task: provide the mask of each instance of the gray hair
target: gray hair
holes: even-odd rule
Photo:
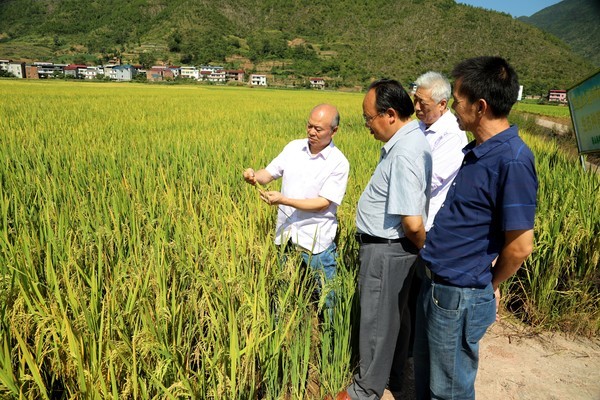
[[[451,86],[449,81],[442,74],[433,71],[429,71],[417,78],[416,82],[417,88],[420,87],[427,90],[431,90],[431,95],[432,99],[436,102],[436,104],[443,100],[449,100],[451,95]]]

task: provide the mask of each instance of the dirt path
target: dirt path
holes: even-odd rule
[[[600,339],[574,338],[567,337],[561,334],[533,333],[522,327],[506,322],[499,322],[492,326],[481,341],[479,370],[476,382],[476,399],[492,400],[600,400]],[[412,378],[412,366],[409,362],[407,375],[411,376],[406,382],[407,388],[401,399],[414,399],[414,382]],[[393,400],[391,393],[387,392],[382,399]]]

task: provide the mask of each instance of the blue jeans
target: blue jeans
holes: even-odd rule
[[[495,321],[496,311],[496,303],[493,289],[491,284],[482,289],[474,288],[460,288],[432,282],[428,277],[424,278],[417,302],[414,351],[414,368],[417,399],[475,399],[474,384],[478,367],[479,342],[490,325]]]
[[[330,285],[336,275],[337,267],[336,261],[337,257],[337,249],[336,245],[333,241],[330,246],[321,253],[313,254],[305,252],[301,252],[302,259],[305,264],[311,267],[311,270],[317,281],[318,293],[320,296],[323,285]],[[333,290],[329,290],[325,299],[324,308],[329,309],[333,309],[335,302],[335,294]]]
[[[310,271],[313,277],[315,277],[317,285],[317,295],[320,297],[323,286],[331,284],[336,275],[337,269],[336,258],[337,260],[337,247],[334,241],[332,244],[321,253],[312,254],[306,251],[300,251],[303,266],[310,266]],[[324,308],[331,311],[335,304],[335,294],[333,290],[329,290],[326,296],[324,304]],[[281,264],[285,263],[287,259],[286,253],[292,251],[295,247],[289,242],[285,245],[280,261]]]

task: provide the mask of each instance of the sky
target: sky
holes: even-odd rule
[[[497,11],[509,13],[514,17],[529,16],[543,9],[559,2],[561,0],[457,0],[456,3],[468,4],[473,6],[480,7]]]

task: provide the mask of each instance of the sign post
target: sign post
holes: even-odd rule
[[[585,170],[583,154],[600,152],[600,69],[595,74],[568,90],[567,94],[573,126],[575,130],[580,157],[582,164]]]

